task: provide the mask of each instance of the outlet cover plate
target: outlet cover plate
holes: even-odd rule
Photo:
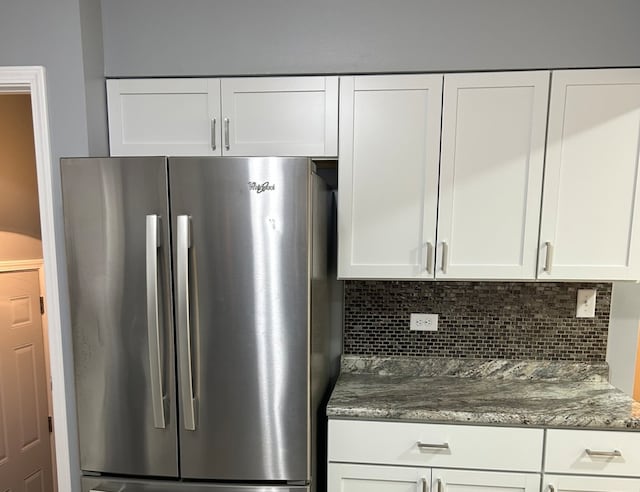
[[[438,314],[411,313],[410,318],[410,330],[415,331],[437,331],[438,319]]]
[[[577,318],[591,318],[595,317],[596,293],[596,289],[579,289],[577,294],[576,315]]]

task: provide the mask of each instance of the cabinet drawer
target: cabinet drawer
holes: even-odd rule
[[[329,437],[328,460],[334,462],[365,463],[485,469],[521,471],[540,471],[542,462],[543,434],[542,429],[531,429],[391,422],[331,420],[329,424]]]
[[[553,473],[570,473],[604,475],[631,476],[640,476],[640,432],[593,431],[571,430],[548,430],[546,446],[545,471]]]

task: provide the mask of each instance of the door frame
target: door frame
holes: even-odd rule
[[[64,248],[56,243],[56,231],[59,237],[63,237],[61,227],[56,227],[55,214],[62,201],[60,187],[54,187],[53,166],[50,143],[45,71],[43,66],[27,66],[23,67],[0,67],[0,93],[15,93],[30,94],[31,100],[37,180],[45,280],[45,297],[47,301],[48,340],[51,378],[51,387],[54,424],[57,485],[60,491],[76,492],[80,490],[79,456],[75,407],[75,393],[73,374],[73,361],[69,327],[62,324],[62,301],[68,307],[68,301],[66,293],[62,297],[59,274],[59,264],[64,265]]]

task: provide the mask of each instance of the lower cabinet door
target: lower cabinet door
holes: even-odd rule
[[[561,475],[544,475],[542,492],[640,492],[640,479],[600,477],[570,476]]]
[[[540,475],[532,473],[511,473],[459,470],[450,470],[432,469],[432,492],[538,492],[540,489]]]
[[[330,463],[328,469],[328,485],[327,492],[429,492],[429,484],[431,480],[431,470],[427,468],[419,468],[384,466],[343,464],[339,463]]]

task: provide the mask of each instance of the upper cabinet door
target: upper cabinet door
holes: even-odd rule
[[[535,279],[537,248],[549,82],[549,71],[444,75],[444,89],[438,227],[438,257],[436,278]]]
[[[226,79],[222,80],[222,111],[224,146],[223,154],[229,156],[337,156],[338,90],[338,77],[305,77],[255,78]]]
[[[338,210],[339,278],[391,278],[400,279],[433,278],[433,253],[435,248],[441,109],[442,75],[403,75],[399,76],[376,76],[342,77],[340,87],[340,145]]]
[[[538,279],[640,279],[638,216],[640,212],[638,200],[638,172],[640,140],[640,69],[626,69],[622,70],[582,70],[553,72],[551,93],[538,268]]]
[[[160,155],[176,156],[189,155],[221,156],[220,85],[220,79],[160,79],[118,80],[107,80],[110,146],[111,156]]]

